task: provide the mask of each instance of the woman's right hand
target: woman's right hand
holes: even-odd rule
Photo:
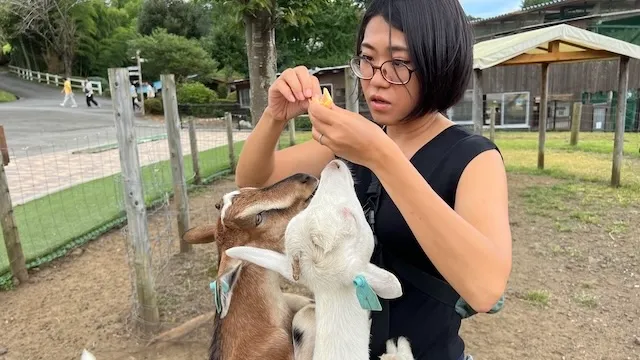
[[[321,91],[318,79],[309,73],[307,68],[303,66],[297,66],[299,67],[286,69],[276,80],[270,87],[268,93],[268,107],[272,115],[275,120],[285,122],[304,113],[308,109],[309,100],[314,96],[321,96]]]

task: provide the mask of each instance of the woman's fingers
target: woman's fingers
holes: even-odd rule
[[[319,79],[315,76],[311,76],[312,82],[312,96],[315,97],[321,97],[322,95],[322,90],[320,86]]]
[[[326,134],[323,134],[320,130],[315,127],[312,127],[312,137],[313,139],[321,144],[326,146],[328,138],[327,138]]]
[[[332,109],[327,108],[323,105],[318,103],[313,103],[309,105],[308,112],[314,126],[330,126],[334,123],[335,117],[335,113],[332,113]]]
[[[303,66],[299,66],[293,69],[297,76],[298,80],[301,85],[302,96],[303,96],[302,100],[309,98],[313,95],[313,82],[307,68]],[[295,95],[299,98],[297,94]]]
[[[303,88],[299,78],[295,70],[291,69],[286,69],[280,76],[282,79],[290,89],[294,96],[298,100],[305,100],[303,92]]]
[[[296,102],[296,99],[289,85],[282,79],[278,81],[277,82],[276,89],[290,102]]]

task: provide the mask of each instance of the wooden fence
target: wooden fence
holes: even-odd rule
[[[35,71],[10,65],[9,68],[10,72],[16,74],[18,77],[32,81],[36,81],[40,83],[52,84],[56,86],[63,86],[65,77],[64,75],[53,74]],[[84,89],[85,78],[71,77],[70,80],[72,88],[80,89]],[[102,83],[98,81],[90,81],[91,84],[94,91],[101,95],[103,94]]]

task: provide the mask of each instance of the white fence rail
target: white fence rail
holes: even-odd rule
[[[53,74],[40,72],[9,65],[10,72],[11,72],[24,79],[41,82],[58,86],[63,86],[64,82],[64,76]],[[85,80],[84,78],[71,77],[70,80],[72,88],[83,89]],[[103,91],[101,82],[95,81],[89,81],[92,85],[93,90],[102,96]]]

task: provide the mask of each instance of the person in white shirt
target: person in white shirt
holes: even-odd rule
[[[92,102],[96,107],[100,108],[101,106],[96,102],[94,98],[94,94],[92,84],[88,79],[85,79],[84,85],[84,89],[83,89],[85,94],[87,106],[90,108]]]

